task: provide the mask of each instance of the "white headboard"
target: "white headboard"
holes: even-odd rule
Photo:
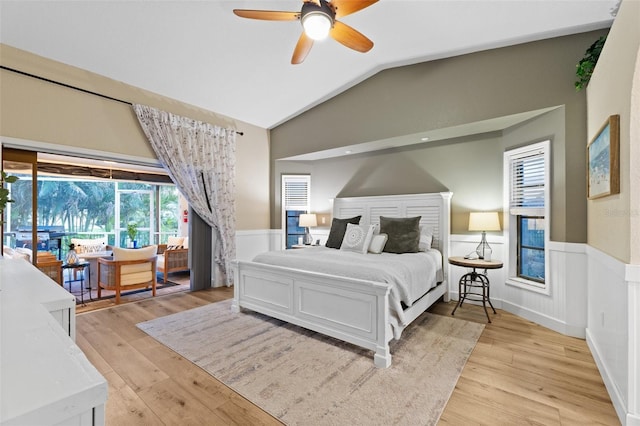
[[[433,227],[433,238],[432,247],[441,251],[445,264],[448,259],[450,227],[450,204],[452,196],[451,192],[417,194],[335,198],[333,208],[333,218],[346,218],[361,215],[360,225],[380,224],[380,216],[391,217],[410,217],[421,216],[420,225]]]

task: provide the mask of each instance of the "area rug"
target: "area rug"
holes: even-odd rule
[[[380,424],[427,425],[436,424],[461,372],[485,325],[433,314],[424,313],[404,331],[400,340],[391,343],[392,365],[386,369],[376,368],[373,363],[372,352],[332,338],[258,314],[245,311],[239,314],[232,313],[229,300],[144,322],[137,325],[143,331],[197,365],[222,382],[283,422],[290,425],[365,425]]]

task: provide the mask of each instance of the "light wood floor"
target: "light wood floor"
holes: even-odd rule
[[[193,364],[137,329],[136,323],[232,297],[232,288],[222,288],[196,292],[180,292],[77,315],[77,343],[110,384],[106,409],[107,425],[218,425],[271,425],[279,422]],[[492,324],[488,324],[467,363],[438,424],[467,425],[581,425],[592,424],[615,425],[620,424],[585,341],[564,336],[498,309],[498,314],[492,316]],[[457,310],[454,317],[482,323],[486,322],[482,308],[466,305]],[[453,305],[441,302],[430,309],[435,314],[450,315]]]

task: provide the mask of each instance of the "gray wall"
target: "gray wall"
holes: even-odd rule
[[[281,173],[308,172],[312,174],[313,209],[330,210],[329,200],[337,196],[419,192],[445,189],[454,191],[452,232],[462,233],[466,227],[466,214],[469,210],[498,209],[502,206],[502,153],[506,147],[552,138],[553,145],[552,222],[551,239],[557,241],[586,242],[585,170],[586,106],[584,93],[574,91],[575,66],[589,46],[606,31],[595,31],[392,69],[381,72],[338,96],[271,130],[272,196],[272,227],[280,228],[279,183]],[[290,156],[474,122],[554,106],[565,107],[543,118],[556,124],[534,121],[499,134],[480,135],[470,138],[429,143],[423,146],[307,163],[276,161]],[[531,125],[547,126],[532,132]]]
[[[450,191],[454,193],[452,201],[452,232],[460,234],[467,233],[469,211],[481,210],[502,211],[503,203],[503,152],[507,149],[533,142],[551,139],[552,163],[556,151],[564,152],[564,108],[558,109],[504,131],[423,144],[416,146],[312,162],[292,161],[276,161],[275,174],[279,180],[281,174],[294,173],[311,173],[312,212],[330,214],[332,207],[330,200],[336,197]],[[280,190],[276,188],[276,209],[280,211]],[[559,213],[553,208],[552,215],[557,214],[561,217],[565,206],[559,206]],[[559,164],[562,173],[563,162]]]

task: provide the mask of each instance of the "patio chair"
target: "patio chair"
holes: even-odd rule
[[[101,258],[98,259],[98,285],[97,290],[98,298],[101,298],[101,289],[115,291],[116,304],[120,304],[120,296],[122,292],[131,290],[152,287],[152,296],[156,296],[156,260],[157,246],[153,245],[138,249],[128,249],[113,247],[113,259]]]
[[[157,271],[163,273],[163,279],[165,283],[167,283],[168,277],[168,273],[172,272],[185,271],[189,271],[189,260],[188,237],[169,237],[168,243],[158,245]]]
[[[58,284],[62,286],[63,285],[62,278],[62,261],[58,260],[53,254],[46,252],[39,252],[37,255],[36,267],[46,275],[56,282]]]

